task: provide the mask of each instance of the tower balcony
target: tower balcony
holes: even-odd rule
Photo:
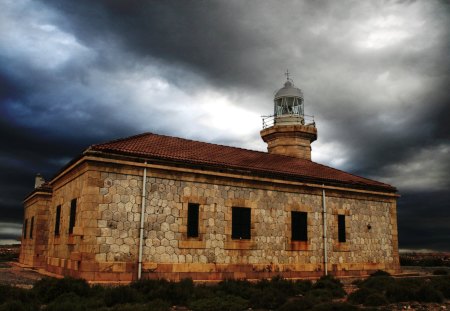
[[[302,125],[311,126],[315,127],[315,123],[314,116],[309,115],[289,114],[285,114],[283,115],[276,115],[262,116],[262,124],[264,129],[277,125]]]

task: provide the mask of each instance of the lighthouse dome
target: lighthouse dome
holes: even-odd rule
[[[287,80],[284,84],[284,86],[276,92],[275,96],[275,100],[281,97],[296,97],[303,98],[303,94],[301,90],[299,88],[295,87],[293,83],[289,80]]]

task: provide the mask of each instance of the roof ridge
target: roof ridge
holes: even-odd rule
[[[202,141],[193,139],[174,136],[167,135],[163,134],[158,134],[150,132],[145,132],[143,133],[134,135],[127,137],[117,139],[98,144],[91,145],[91,147],[99,146],[118,142],[136,138],[143,136],[150,135],[162,137],[166,137],[174,139],[188,141],[198,143],[211,145],[229,148],[247,151],[271,156],[279,157],[283,157],[304,160],[304,161],[313,162],[311,160],[299,158],[293,156],[278,154],[271,154],[267,152],[240,147],[221,144]]]
[[[94,145],[87,149],[102,150],[109,152],[120,152],[152,156],[157,158],[216,165],[223,165],[236,168],[243,168],[268,172],[278,172],[283,174],[315,178],[332,181],[342,182],[355,185],[360,185],[384,187],[396,190],[396,188],[388,184],[354,174],[323,164],[306,159],[286,155],[276,154],[255,150],[179,137],[147,132]]]
[[[376,180],[364,177],[357,175],[356,174],[341,170],[341,169],[336,168],[326,165],[322,164],[317,162],[311,161],[312,162],[320,166],[321,166],[338,171],[355,177],[363,179],[368,181],[375,182],[388,186],[392,187],[391,185],[381,182],[380,182]]]
[[[133,135],[126,137],[116,139],[96,144],[93,144],[88,147],[94,147],[109,144],[114,143],[131,139],[136,138],[141,136],[150,135],[148,134],[158,135],[150,132],[144,132],[144,133]]]

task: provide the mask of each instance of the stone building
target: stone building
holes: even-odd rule
[[[274,97],[274,116],[265,118],[261,136],[268,145],[267,153],[147,133],[91,146],[69,163],[47,183],[38,182],[35,189],[24,201],[25,212],[20,262],[55,274],[81,277],[91,281],[130,281],[139,278],[214,280],[229,278],[259,279],[280,275],[287,278],[316,277],[329,273],[337,276],[366,274],[378,269],[395,272],[399,269],[396,202],[398,196],[395,187],[350,174],[311,161],[311,144],[317,137],[316,126],[304,115],[302,93],[289,79]]]

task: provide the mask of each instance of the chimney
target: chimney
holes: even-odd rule
[[[36,189],[43,185],[45,182],[44,178],[39,174],[41,173],[38,173],[35,178],[35,189]]]

